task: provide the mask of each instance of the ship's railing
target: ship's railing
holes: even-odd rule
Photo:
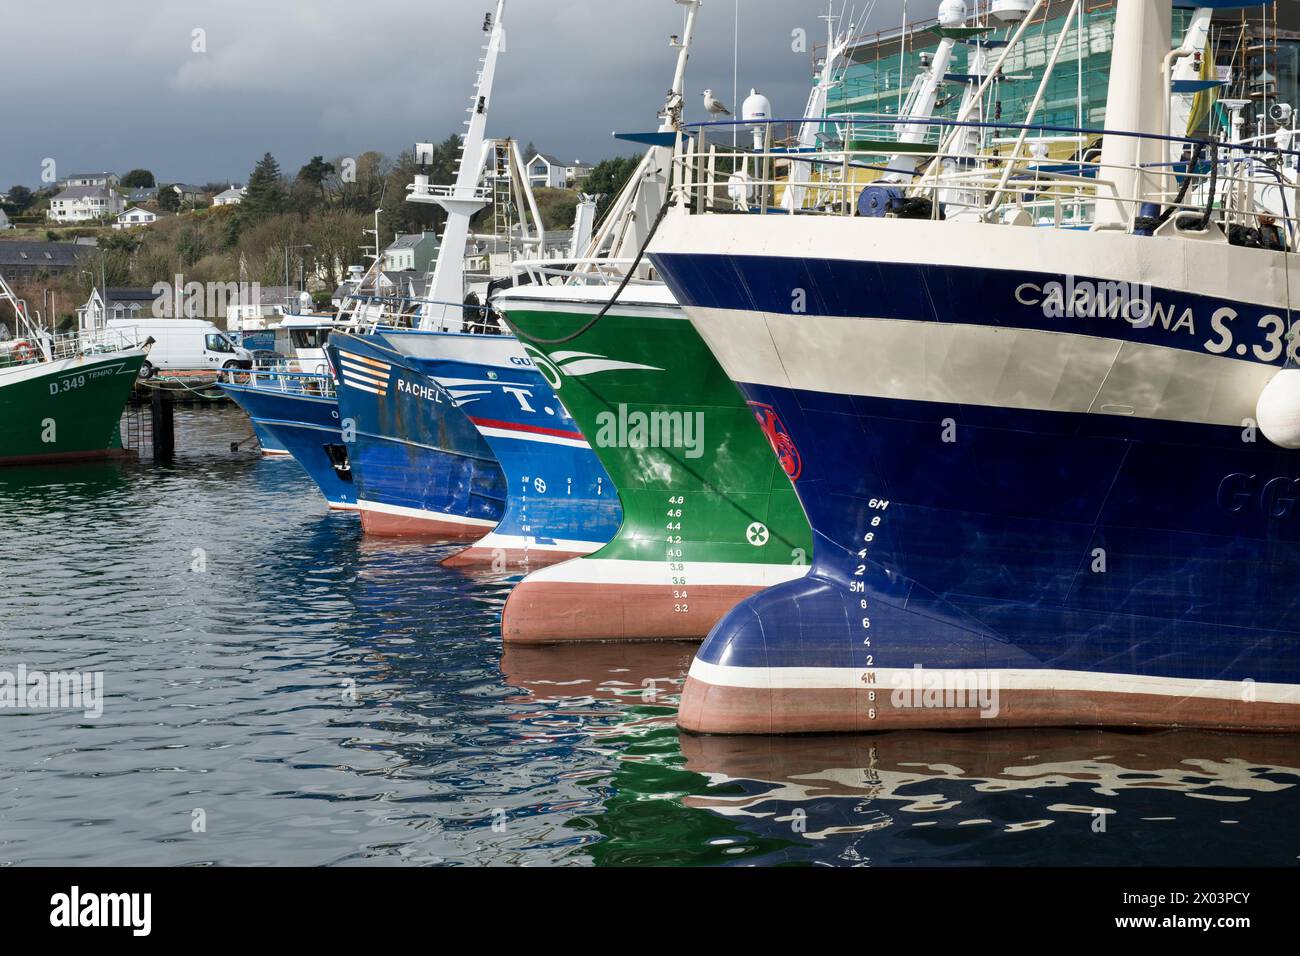
[[[518,261],[515,265],[536,284],[607,285],[621,282],[636,263],[635,258],[589,257],[576,257]],[[636,274],[628,284],[653,284],[655,280]]]
[[[298,374],[308,374],[327,375],[329,371],[328,363],[322,358],[309,359],[297,358],[284,358],[273,362],[256,366],[256,371],[263,372]]]
[[[296,372],[285,369],[223,369],[218,372],[218,383],[235,385],[255,390],[320,397],[334,397],[336,393],[334,379],[329,373],[307,372]]]
[[[143,346],[143,342],[137,342],[136,337],[124,330],[106,328],[54,334],[44,330],[37,330],[0,343],[0,367],[61,360],[87,355],[105,354],[137,349]]]
[[[945,129],[941,143],[901,143],[891,131],[911,118],[856,116],[835,118],[840,134],[811,148],[796,145],[807,123],[825,127],[825,118],[689,124],[681,131],[675,152],[673,193],[675,205],[693,214],[816,215],[949,219],[1064,228],[1118,229],[1143,234],[1161,228],[1209,238],[1254,245],[1261,230],[1280,230],[1294,250],[1300,237],[1298,198],[1292,167],[1300,153],[1279,147],[1141,134],[1113,130],[916,118],[915,122]],[[1140,160],[1126,164],[1103,162],[1101,143],[1116,138],[1129,141]],[[752,146],[732,146],[735,126],[742,126]],[[880,137],[865,134],[875,126],[885,131]],[[995,133],[1011,141],[990,141]]]
[[[340,310],[335,321],[335,331],[369,334],[388,329],[402,329],[421,328],[428,331],[467,331],[482,334],[504,334],[503,328],[482,303],[445,301],[422,297],[376,294],[351,296]]]

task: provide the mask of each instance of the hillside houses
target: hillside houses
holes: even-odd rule
[[[82,258],[94,253],[96,246],[78,243],[7,241],[0,242],[0,273],[12,282],[61,275],[75,269]]]
[[[436,235],[426,231],[419,234],[399,235],[383,252],[383,272],[415,271],[426,272],[430,270],[437,257],[438,239]]]
[[[111,288],[107,290],[107,303],[99,288],[95,288],[86,304],[77,308],[78,326],[82,332],[104,328],[108,320],[146,318],[152,316],[154,303],[158,300],[158,293],[149,288]]]
[[[247,187],[242,187],[231,185],[229,188],[217,194],[213,199],[213,205],[217,206],[238,205],[242,202],[247,191]]]
[[[168,187],[177,195],[182,206],[194,207],[209,195],[206,187],[192,184],[178,183]]]
[[[109,172],[99,172],[97,173],[78,173],[61,180],[58,185],[63,190],[79,187],[99,187],[107,189],[113,189],[121,186],[121,178],[116,174]]]
[[[121,230],[134,228],[154,223],[160,218],[158,214],[145,208],[133,206],[127,209],[117,216],[113,225],[113,230]]]
[[[567,164],[548,154],[538,153],[525,164],[530,184],[535,188],[541,187],[562,189],[574,187],[591,175],[594,167],[576,160],[571,164]]]
[[[47,219],[57,223],[71,223],[96,221],[108,217],[114,217],[125,210],[126,201],[119,193],[106,186],[70,186],[51,199]]]

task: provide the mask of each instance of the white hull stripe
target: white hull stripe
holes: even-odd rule
[[[876,690],[888,707],[888,694],[895,689],[925,691],[925,679],[947,674],[966,678],[966,686],[992,688],[994,676],[998,691],[1053,691],[1126,694],[1241,701],[1245,687],[1241,681],[1202,680],[1048,669],[961,669],[927,668],[919,671],[909,668],[870,668],[876,675],[876,684],[869,686],[862,684],[863,668],[777,667],[734,667],[707,663],[697,658],[692,664],[688,676],[712,686],[756,689],[811,690]],[[1254,701],[1300,705],[1300,684],[1257,683],[1250,686]]]
[[[357,390],[380,396],[385,394],[385,390],[377,389],[367,384],[365,384],[349,379],[345,373],[343,380],[345,384]]]
[[[617,280],[605,285],[545,286],[522,286],[500,292],[494,296],[494,304],[508,314],[515,310],[558,314],[592,315],[607,307],[619,284]],[[626,288],[610,311],[612,316],[632,316],[643,318],[681,319],[685,317],[669,290],[661,283],[647,284],[633,283]]]
[[[737,382],[830,393],[939,403],[1109,415],[1242,427],[1243,419],[1254,418],[1258,395],[1278,369],[1258,363],[1142,343],[1127,342],[1076,333],[875,318],[852,318],[690,309],[692,321],[729,376]],[[1181,386],[1189,381],[1199,383],[1194,390]]]
[[[732,586],[762,588],[804,577],[810,568],[781,564],[758,564],[723,562],[686,562],[684,571],[671,572],[666,563],[619,559],[583,558],[533,572],[524,581],[531,583],[561,583],[617,585],[673,586],[673,577],[684,575],[690,583],[686,587]]]
[[[385,386],[389,380],[387,374],[378,374],[363,366],[356,366],[344,360],[342,367],[343,374],[354,379],[366,381],[377,386]]]
[[[493,532],[474,543],[472,547],[476,549],[493,549],[524,550],[544,552],[560,552],[580,554],[589,554],[604,546],[604,542],[597,542],[578,540],[558,539],[545,543],[538,542],[537,539],[529,536],[500,534]]]
[[[448,523],[490,528],[495,527],[497,521],[474,518],[443,513],[430,510],[370,501],[361,500],[357,501],[357,510]]]
[[[1037,274],[1085,276],[1097,280],[1149,283],[1158,288],[1185,290],[1230,301],[1251,301],[1272,309],[1286,309],[1288,288],[1300,288],[1300,260],[1295,256],[1195,240],[965,222],[821,216],[690,216],[670,214],[663,222],[649,252],[763,257],[790,256],[811,260],[849,260],[1003,270],[1030,263]]]
[[[584,440],[571,439],[523,431],[480,426],[476,426],[483,436],[491,438],[506,438],[581,449],[589,449],[590,445]]]
[[[517,374],[520,368],[519,360],[527,358],[518,340],[511,336],[487,336],[475,334],[439,333],[401,331],[382,333],[396,352],[416,358],[457,362],[509,369]]]

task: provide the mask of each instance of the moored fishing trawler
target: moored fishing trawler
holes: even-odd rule
[[[333,336],[326,352],[338,377],[340,412],[349,425],[349,458],[358,487],[358,506],[366,533],[389,536],[414,536],[447,540],[474,540],[494,528],[503,515],[506,496],[504,477],[489,445],[443,387],[427,377],[414,360],[386,340],[387,325],[376,324]],[[416,155],[422,167],[410,189],[408,201],[436,204],[447,213],[436,262],[423,298],[412,305],[413,334],[432,336],[464,327],[465,259],[471,219],[494,201],[492,188],[479,185],[485,168],[498,169],[502,150],[518,152],[515,146],[486,140],[486,127],[497,61],[504,44],[504,0],[498,0],[496,12],[482,24],[488,37],[476,82],[453,185],[443,187],[430,183],[426,157],[432,154],[432,144],[417,144]]]
[[[620,525],[621,509],[616,489],[564,405],[513,336],[454,333],[431,335],[418,331],[389,331],[383,338],[442,390],[433,394],[448,397],[476,428],[494,454],[506,483],[506,504],[499,523],[487,536],[443,562],[451,566],[489,565],[497,570],[544,565],[593,552],[608,542]]]
[[[399,482],[398,501],[383,501],[381,490],[393,475],[374,475],[369,487],[380,498],[367,499],[361,492],[353,438],[355,427],[343,427],[364,418],[372,428],[385,421],[384,408],[357,409],[348,420],[341,411],[337,390],[343,383],[327,352],[332,334],[348,332],[371,339],[370,346],[388,351],[377,331],[411,327],[418,319],[424,301],[383,289],[382,257],[377,233],[371,268],[349,280],[349,291],[334,315],[287,313],[275,327],[276,345],[286,357],[275,369],[252,374],[229,373],[222,376],[222,389],[246,411],[271,458],[283,448],[309,473],[333,510],[376,512],[375,517],[363,518],[363,527],[376,533],[404,533],[405,520],[418,511],[418,487],[405,477]],[[476,86],[475,107],[471,109],[470,133],[464,144],[478,157],[496,59],[502,47],[504,0],[498,0],[497,14],[486,18],[483,28],[490,36]],[[478,500],[478,491],[487,491],[488,502],[478,501],[464,517],[464,527],[491,526],[501,514],[493,476],[500,473],[480,442],[452,443],[484,462],[472,496],[464,498],[435,491],[439,511],[457,501]],[[469,215],[484,205],[473,189],[473,211],[455,192],[440,192],[422,175],[423,193],[436,196],[453,210],[447,228],[460,230],[458,249],[464,249]],[[362,401],[371,390],[354,390],[353,402]],[[446,256],[456,260],[455,275],[461,276],[459,256]]]
[[[282,339],[286,358],[273,366],[252,371],[224,370],[219,376],[219,387],[248,415],[267,458],[292,456],[313,480],[333,511],[358,511],[354,477],[342,428],[337,395],[337,379],[324,349],[333,331],[353,328],[398,327],[410,324],[412,306],[407,298],[381,294],[378,287],[380,260],[377,253],[374,263],[349,292],[333,317],[285,316],[275,331]]]
[[[500,466],[478,430],[441,387],[430,383],[426,376],[379,334],[335,334],[327,348],[332,364],[337,369],[339,411],[348,428],[347,447],[363,529],[369,534],[394,537],[421,537],[452,541],[477,539],[496,526],[504,512],[505,486]]]
[[[806,156],[808,200],[785,215],[770,214],[791,182],[757,175],[749,209],[728,208],[723,185],[708,176],[685,182],[649,253],[706,343],[747,398],[775,409],[803,463],[795,485],[815,535],[810,576],[762,592],[729,612],[701,647],[684,691],[680,724],[690,732],[757,733],[1047,725],[1178,726],[1242,730],[1300,730],[1300,607],[1292,586],[1300,567],[1300,530],[1290,498],[1300,476],[1300,420],[1291,289],[1300,289],[1294,213],[1282,220],[1256,204],[1250,179],[1233,169],[1239,152],[1290,157],[1285,149],[1186,141],[1206,159],[1170,165],[1170,94],[1170,64],[1188,53],[1173,48],[1170,3],[1119,0],[1102,155],[1053,170],[1030,152],[1032,113],[1008,150],[970,155],[959,140],[984,126],[961,114],[892,201],[871,207],[849,182],[825,175],[861,160],[846,148]],[[701,170],[709,128],[699,127],[680,143],[678,168]],[[766,122],[754,167],[785,161]],[[1087,209],[1091,228],[1081,232],[1058,213],[1065,208]],[[1196,186],[1222,201],[1196,205]]]
[[[0,466],[66,462],[115,457],[125,454],[120,436],[120,419],[148,353],[148,343],[141,348],[113,329],[54,336],[43,329],[0,275],[0,304],[10,305],[16,320],[16,335],[0,344],[0,421],[4,422],[0,443]]]
[[[223,392],[238,404],[249,417],[256,432],[262,438],[263,454],[269,457],[292,456],[315,482],[332,511],[357,511],[355,488],[346,445],[343,439],[335,381],[330,373],[303,372],[286,369],[260,369],[254,371],[223,374],[219,384]]]
[[[628,137],[651,146],[580,259],[530,264],[531,282],[498,293],[493,300],[571,413],[616,484],[624,521],[611,542],[593,555],[531,573],[512,591],[503,614],[503,639],[512,643],[626,640],[700,640],[728,609],[757,590],[805,575],[812,545],[809,529],[789,480],[800,467],[785,445],[784,426],[770,409],[748,404],[717,363],[648,262],[634,261],[661,215],[667,196],[673,144],[681,121],[685,76],[700,3],[687,0],[674,77],[657,132]],[[825,70],[810,111],[820,108],[835,62],[833,55]]]
[[[593,551],[608,541],[619,525],[621,508],[611,482],[563,404],[512,335],[507,335],[493,312],[478,305],[494,288],[515,283],[514,259],[542,256],[547,248],[545,231],[517,143],[484,136],[505,10],[503,3],[485,26],[491,30],[453,185],[433,186],[423,168],[410,189],[409,201],[438,204],[448,214],[435,264],[413,328],[342,337],[337,350],[342,414],[358,425],[353,452],[364,529],[371,533],[457,540],[470,536],[481,539],[446,561],[456,567],[489,566],[496,570],[544,565]],[[466,268],[467,239],[508,254],[488,257],[488,275],[472,276]],[[470,236],[475,215],[491,206],[489,234]]]

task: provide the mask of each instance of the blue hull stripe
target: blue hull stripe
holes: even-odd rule
[[[1097,291],[1106,280],[1069,277],[1014,269],[994,270],[944,265],[674,253],[650,255],[681,304],[692,307],[797,315],[886,318],[1072,333],[1149,344],[1267,364],[1283,364],[1285,310],[1218,299],[1174,289],[1128,290],[1134,298],[1148,297],[1152,308],[1130,307],[1131,323],[1098,303]],[[1059,318],[1049,314],[1053,301],[1077,303],[1072,313],[1063,307]],[[1053,298],[1054,282],[1062,292]]]

